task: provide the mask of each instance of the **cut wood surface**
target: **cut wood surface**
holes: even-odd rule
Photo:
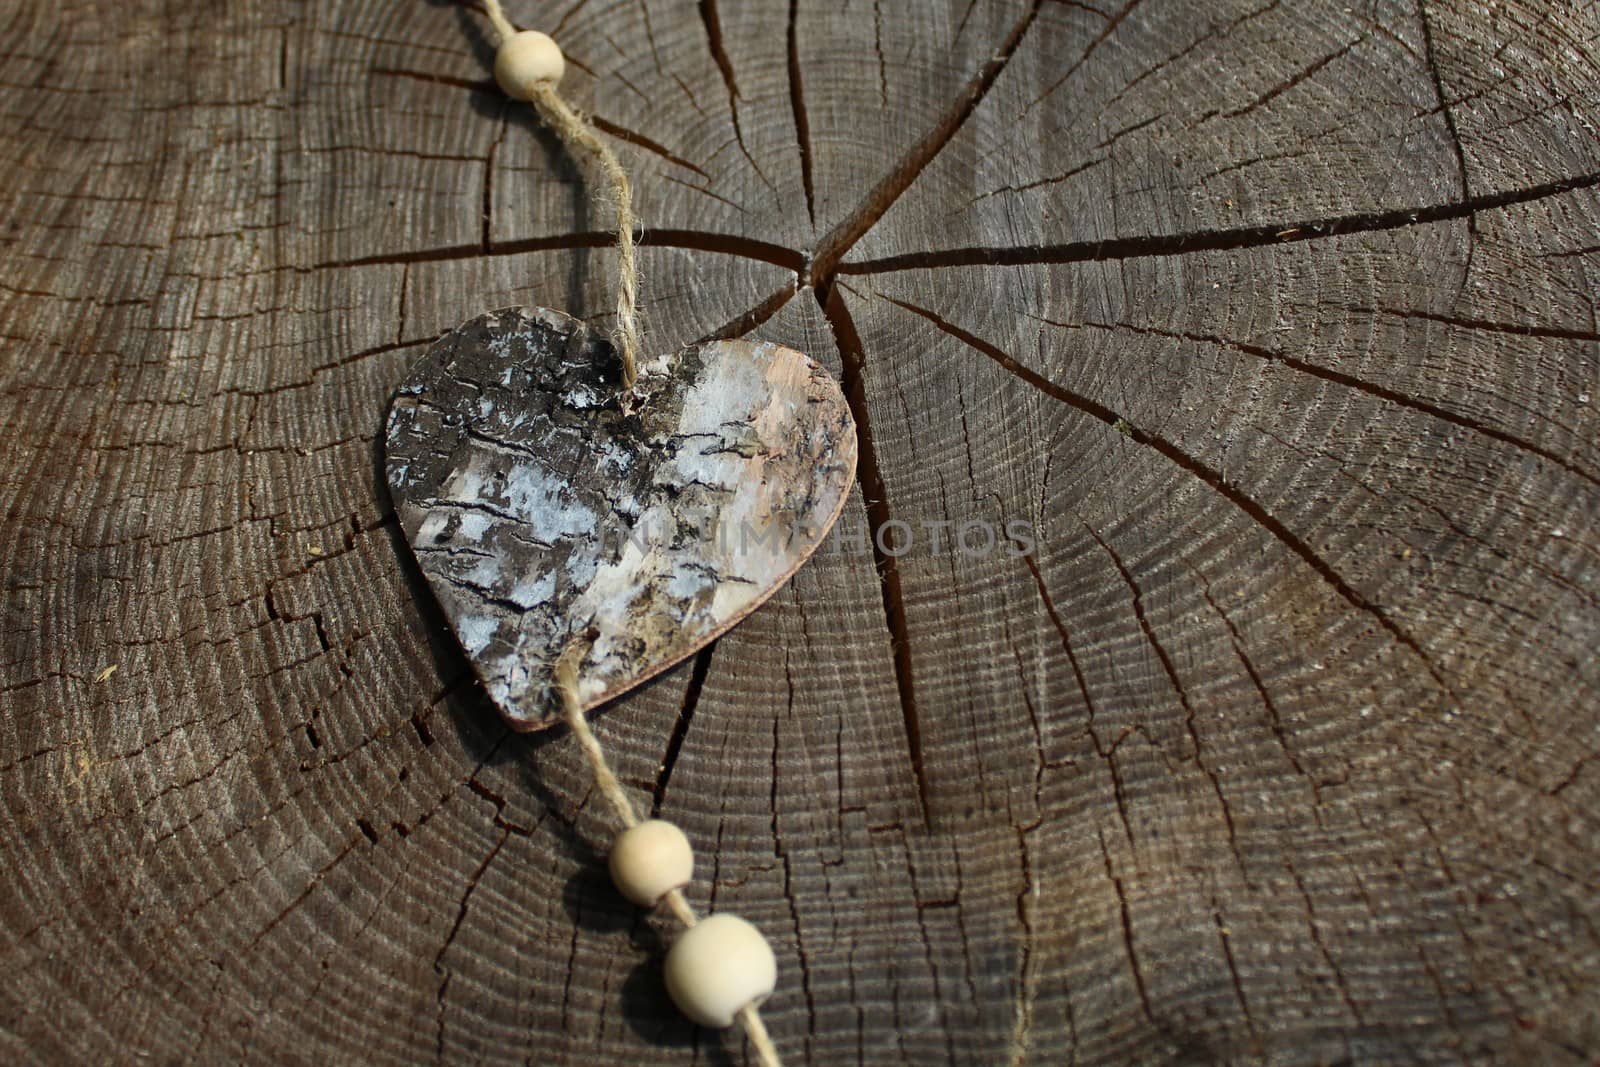
[[[510,16],[557,36],[571,60],[565,89],[611,140],[639,189],[647,338],[656,350],[737,335],[805,350],[840,378],[859,430],[860,463],[837,545],[719,642],[594,718],[638,804],[682,824],[700,852],[692,903],[752,919],[775,943],[781,982],[763,1013],[789,1063],[1592,1062],[1600,1046],[1600,30],[1590,3],[1246,0],[526,0]],[[479,688],[408,553],[383,483],[378,441],[389,396],[439,333],[492,307],[560,307],[603,329],[614,297],[604,215],[557,141],[493,88],[482,14],[441,0],[17,3],[0,11],[0,634],[0,1057],[7,1062],[743,1064],[743,1042],[690,1027],[664,1000],[659,958],[673,931],[622,901],[602,869],[611,822],[569,735],[513,733]]]

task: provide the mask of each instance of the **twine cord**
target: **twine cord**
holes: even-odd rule
[[[631,828],[639,823],[635,809],[609,764],[602,747],[584,715],[577,693],[577,660],[582,656],[575,642],[558,659],[554,670],[555,684],[561,699],[564,719],[583,750],[591,766],[596,785],[625,828]]]
[[[588,760],[597,787],[625,827],[632,827],[640,821],[632,803],[607,760],[602,746],[587,720],[577,690],[577,665],[582,656],[582,646],[574,640],[556,661],[553,673],[554,685],[560,698],[564,721],[579,743]],[[741,1009],[735,1016],[763,1067],[782,1067],[780,1057],[756,1005],[752,1003]],[[694,927],[698,919],[681,889],[674,889],[664,896],[669,908],[684,927]]]
[[[505,15],[499,0],[485,0],[486,13],[502,44],[518,31]]]
[[[624,168],[589,120],[570,106],[559,94],[552,83],[529,87],[529,99],[549,127],[573,150],[580,150],[594,158],[613,202],[618,259],[617,316],[613,339],[620,358],[624,410],[628,408],[636,379],[640,336],[637,302],[639,276],[634,231],[637,221],[632,205],[632,187]],[[578,692],[578,667],[584,653],[581,644],[574,640],[558,658],[553,668],[553,685],[559,695],[564,721],[576,738],[590,766],[595,784],[625,829],[641,822],[632,802],[609,763],[602,746],[586,718]],[[741,1008],[736,1017],[763,1067],[782,1067],[781,1060],[754,1002]],[[502,46],[518,32],[506,16],[499,0],[484,0],[485,11]],[[698,918],[681,889],[673,889],[664,897],[670,911],[686,929],[695,926]]]
[[[631,182],[614,152],[600,137],[592,123],[563,99],[554,86],[541,84],[532,88],[530,100],[546,123],[570,148],[593,157],[605,181],[615,213],[616,248],[618,257],[616,315],[613,342],[621,362],[621,387],[624,394],[631,392],[637,380],[637,368],[641,344],[638,305],[639,268],[637,263],[635,233],[638,220],[633,208]],[[502,45],[518,31],[505,16],[500,0],[485,0],[486,12]]]
[[[613,151],[600,139],[591,123],[573,109],[552,86],[539,86],[534,91],[532,101],[545,120],[569,145],[583,149],[593,155],[610,190],[615,212],[616,249],[618,258],[616,312],[616,323],[613,338],[622,363],[622,389],[631,390],[636,382],[640,335],[637,306],[639,274],[634,233],[637,219],[632,207],[632,190],[630,180]]]

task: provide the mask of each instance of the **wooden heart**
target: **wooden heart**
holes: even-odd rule
[[[560,720],[560,707],[550,683],[554,661],[575,639],[586,649],[578,670],[580,699],[586,709],[614,697],[697,651],[759,606],[811,555],[836,520],[854,476],[856,444],[853,422],[837,383],[805,354],[775,344],[717,340],[641,366],[631,414],[618,405],[618,362],[609,342],[566,314],[541,308],[511,308],[480,315],[440,339],[397,391],[389,414],[385,452],[387,479],[404,533],[462,646],[511,725],[536,730]]]

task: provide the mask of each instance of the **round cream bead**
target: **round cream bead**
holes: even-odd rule
[[[693,851],[684,833],[674,824],[661,820],[646,820],[627,829],[618,836],[611,850],[609,864],[611,876],[618,889],[628,899],[641,907],[653,907],[666,893],[687,885],[693,877]]]
[[[565,61],[560,48],[552,38],[538,31],[524,30],[512,35],[501,44],[495,57],[494,72],[496,80],[504,92],[517,99],[531,98],[531,89],[540,84],[555,86],[564,74]]]
[[[708,1027],[723,1028],[731,1026],[737,1013],[748,1005],[758,1004],[774,991],[777,973],[775,955],[763,935],[749,922],[729,914],[714,914],[685,931],[670,948],[665,964],[665,984],[670,995],[682,1013],[695,1022]]]

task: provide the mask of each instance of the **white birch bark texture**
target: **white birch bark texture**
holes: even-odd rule
[[[476,317],[442,338],[396,392],[386,433],[387,477],[402,529],[466,654],[511,725],[532,730],[560,720],[560,700],[551,683],[555,660],[577,643],[579,701],[591,708],[652,677],[709,643],[769,597],[821,544],[843,507],[855,474],[856,432],[838,383],[813,360],[781,344],[716,340],[646,363],[623,405],[617,356],[610,342],[560,311],[510,308]]]

